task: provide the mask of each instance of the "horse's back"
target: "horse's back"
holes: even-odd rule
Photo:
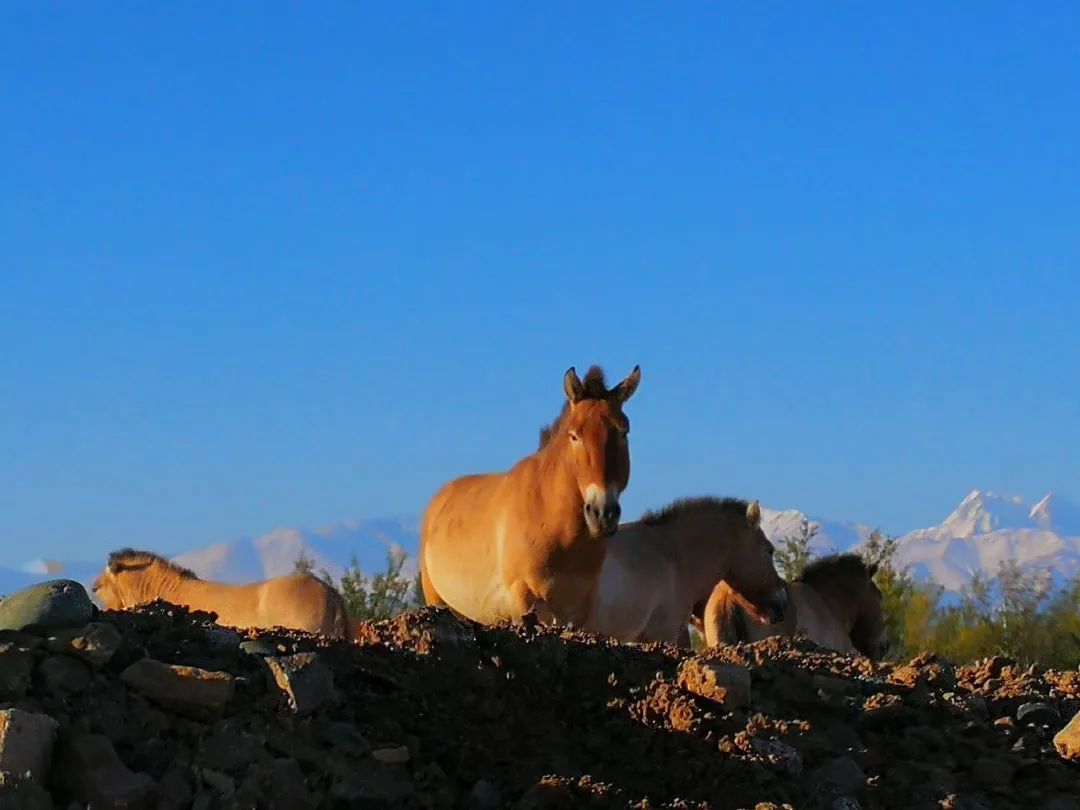
[[[258,583],[261,612],[266,622],[336,637],[347,637],[349,633],[349,622],[343,599],[336,589],[312,574],[298,572]]]

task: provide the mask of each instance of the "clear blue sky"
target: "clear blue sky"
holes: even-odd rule
[[[563,370],[599,362],[618,378],[640,362],[644,380],[631,404],[633,476],[623,504],[629,516],[682,494],[727,493],[900,531],[937,522],[974,486],[1038,497],[1048,488],[1080,500],[1080,20],[1073,4],[898,4],[889,12],[866,4],[574,3],[189,3],[8,4],[0,16],[0,541],[11,564],[41,554],[89,559],[129,542],[167,552],[289,525],[313,527],[354,518],[419,513],[438,485],[461,473],[504,468],[534,448],[538,428],[559,410]]]

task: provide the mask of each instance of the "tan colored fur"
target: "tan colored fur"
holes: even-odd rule
[[[686,623],[694,605],[708,598],[717,579],[731,578],[765,610],[772,601],[784,601],[784,583],[773,566],[773,547],[760,527],[760,505],[734,499],[697,498],[677,501],[657,513],[647,513],[641,521],[624,524],[608,542],[607,554],[602,567],[596,605],[584,629],[626,641],[658,641],[690,646]]]
[[[589,614],[610,528],[599,529],[588,522],[585,509],[591,486],[618,496],[629,482],[628,422],[621,408],[637,388],[641,373],[637,368],[619,385],[608,391],[601,371],[594,367],[581,382],[572,368],[564,376],[566,403],[557,421],[541,433],[541,447],[505,472],[462,476],[444,485],[427,505],[421,524],[419,561],[423,591],[427,604],[448,606],[459,614],[485,624],[518,618],[532,610],[545,622],[581,624]]]
[[[880,594],[872,580],[875,567],[864,568],[848,554],[815,561],[816,568],[807,581],[800,579],[787,584],[790,598],[788,616],[780,624],[770,625],[752,615],[753,610],[745,598],[731,583],[721,582],[716,585],[699,617],[701,630],[707,646],[758,641],[773,636],[804,635],[819,646],[845,653],[860,652],[871,657],[880,657],[887,648]]]
[[[94,582],[93,590],[107,610],[124,610],[159,599],[176,605],[217,614],[216,624],[239,628],[291,628],[338,638],[353,638],[354,630],[340,594],[320,579],[308,574],[294,574],[246,584],[233,584],[202,580],[189,570],[149,552],[125,550],[112,554],[104,571]]]

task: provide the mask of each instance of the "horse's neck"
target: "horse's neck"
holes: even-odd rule
[[[675,522],[672,527],[674,535],[670,541],[682,591],[695,603],[703,598],[707,599],[717,583],[728,575],[731,564],[731,546],[727,541],[726,525],[719,523],[719,533],[724,537],[718,544],[713,533],[717,522],[714,517],[702,515],[688,515],[681,519],[686,523]]]
[[[858,611],[857,605],[852,604],[844,597],[842,593],[832,589],[819,589],[808,586],[817,594],[830,614],[835,618],[845,634],[850,634],[856,622]]]
[[[515,496],[514,507],[528,525],[544,526],[550,537],[563,545],[570,544],[586,531],[583,509],[583,501],[572,473],[564,458],[555,452],[559,447],[553,442],[540,451],[524,459],[508,472],[506,484],[511,487]]]

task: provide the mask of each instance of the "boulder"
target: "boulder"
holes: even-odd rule
[[[155,806],[155,787],[153,779],[146,774],[133,772],[119,759],[109,739],[102,735],[70,731],[61,735],[57,748],[56,765],[56,781],[76,799],[95,808],[124,808],[128,810],[149,810]]]
[[[58,694],[66,696],[79,693],[86,689],[91,680],[91,673],[87,665],[76,659],[65,655],[54,655],[43,660],[39,666],[38,671],[47,689]]]
[[[5,629],[38,633],[70,628],[83,627],[94,618],[95,608],[84,587],[76,581],[67,579],[58,579],[39,583],[11,594],[0,602],[0,629]]]
[[[296,762],[288,759],[276,759],[256,766],[248,771],[243,782],[237,792],[237,798],[241,807],[259,807],[268,810],[313,810],[318,805],[311,796],[306,785],[304,773]]]
[[[0,643],[0,701],[16,700],[25,696],[30,689],[34,665],[34,656],[31,651],[13,643]]]
[[[177,665],[169,665],[153,659],[145,658],[133,663],[122,672],[120,677],[123,682],[160,706],[193,719],[202,720],[219,717],[234,694],[235,685],[233,676],[227,673]]]
[[[815,775],[819,782],[832,785],[838,793],[844,794],[857,793],[866,786],[867,776],[859,766],[851,757],[845,756],[830,760],[816,770]]]
[[[747,707],[750,703],[751,693],[751,680],[749,670],[743,666],[720,661],[704,660],[696,656],[688,659],[680,666],[677,679],[678,685],[690,692],[721,704],[730,709]]]
[[[85,661],[96,668],[103,666],[110,660],[122,643],[121,634],[113,625],[105,622],[93,622],[81,628],[62,631],[50,636],[46,643],[50,651],[72,655]]]
[[[7,810],[53,810],[54,805],[51,795],[40,785],[31,779],[0,771],[0,808]]]
[[[20,776],[28,775],[34,780],[42,783],[47,779],[58,726],[54,719],[46,715],[11,708],[0,710],[0,772],[6,772]]]
[[[1067,760],[1080,761],[1080,712],[1078,712],[1063,729],[1058,732],[1053,739],[1054,746],[1060,755]]]
[[[1016,713],[1016,719],[1020,724],[1025,725],[1047,726],[1056,724],[1059,720],[1060,716],[1056,708],[1050,704],[1043,702],[1028,702],[1019,706]]]
[[[320,662],[316,653],[307,652],[284,656],[271,656],[263,659],[275,684],[284,692],[288,699],[289,706],[294,713],[301,715],[308,715],[337,698],[332,672]]]

